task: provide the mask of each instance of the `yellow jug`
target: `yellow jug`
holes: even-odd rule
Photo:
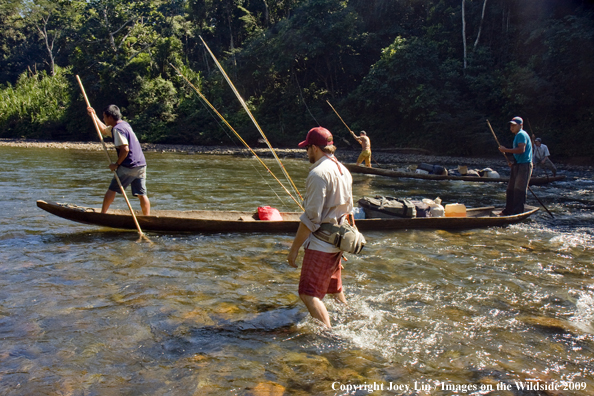
[[[445,209],[445,217],[466,217],[466,208],[464,204],[454,203],[452,204],[446,204]]]

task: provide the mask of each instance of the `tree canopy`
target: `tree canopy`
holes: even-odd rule
[[[225,69],[273,145],[292,147],[315,125],[326,126],[342,145],[349,132],[326,101],[332,104],[352,130],[367,130],[375,147],[420,147],[439,154],[476,155],[494,153],[496,149],[485,120],[490,119],[504,145],[513,139],[506,122],[517,114],[526,120],[525,130],[543,138],[555,156],[592,157],[594,150],[594,73],[590,72],[594,56],[594,9],[589,2],[574,0],[278,0],[6,0],[0,4],[0,137],[21,137],[69,140],[92,139],[94,133],[74,76],[80,75],[91,101],[98,111],[112,103],[119,105],[143,142],[211,144],[231,144],[227,131],[171,66],[179,68],[248,142],[254,144],[260,136],[215,65],[202,41],[206,42]]]

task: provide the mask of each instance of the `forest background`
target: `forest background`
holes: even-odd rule
[[[506,123],[514,116],[524,117],[526,130],[542,138],[556,158],[594,160],[594,5],[584,0],[119,0],[1,0],[0,7],[0,137],[76,141],[97,139],[74,75],[80,75],[92,104],[98,112],[111,103],[118,104],[142,142],[211,145],[231,145],[228,131],[170,65],[180,69],[250,145],[255,145],[260,135],[216,67],[199,37],[213,50],[274,147],[294,147],[311,127],[322,125],[333,131],[338,146],[355,142],[327,102],[331,103],[353,131],[367,130],[374,148],[425,148],[438,155],[499,155],[485,120],[489,119],[503,144],[510,145],[513,137]]]

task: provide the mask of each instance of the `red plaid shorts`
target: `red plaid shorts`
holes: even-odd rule
[[[332,253],[327,253],[315,250],[305,249],[305,255],[303,261],[299,285],[299,294],[303,294],[323,299],[326,294],[335,294],[342,292],[341,265],[342,252]]]

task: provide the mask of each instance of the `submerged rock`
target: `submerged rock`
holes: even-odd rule
[[[247,393],[250,395],[257,396],[282,396],[285,391],[285,387],[277,383],[271,382],[263,382],[256,385],[251,392]]]
[[[580,333],[579,329],[575,326],[569,322],[564,320],[542,316],[523,316],[516,318],[519,320],[528,325],[539,327],[551,332],[560,333]]]

